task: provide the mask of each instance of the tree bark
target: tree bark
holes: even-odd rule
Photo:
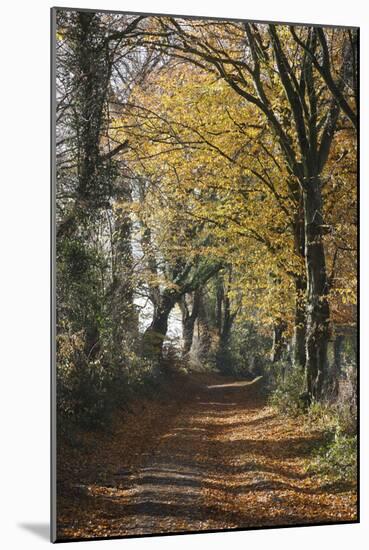
[[[335,370],[337,378],[339,378],[341,374],[342,368],[342,353],[343,349],[344,337],[342,334],[338,334],[335,339],[334,342],[334,358]]]
[[[133,283],[132,279],[133,267],[133,258],[131,238],[132,227],[132,223],[129,217],[122,208],[117,207],[114,231],[115,236],[112,239],[112,253],[113,257],[112,262],[112,285],[109,293],[111,297],[111,312],[113,324],[112,328],[113,344],[116,351],[119,355],[123,342],[138,331],[138,321],[135,309],[133,297]],[[130,189],[126,189],[120,193],[119,199],[123,200],[130,201]]]
[[[282,360],[283,355],[287,347],[287,342],[285,334],[287,328],[287,324],[284,320],[280,320],[274,324],[273,331],[273,344],[271,357],[272,363],[276,363]]]
[[[341,334],[337,334],[334,341],[333,348],[334,357],[334,361],[331,384],[333,396],[337,397],[339,390],[339,381],[341,376],[342,370],[342,356],[344,340],[344,336]]]
[[[101,174],[102,164],[100,153],[100,139],[104,115],[104,105],[106,100],[111,69],[111,64],[108,51],[103,45],[103,33],[99,25],[100,21],[95,13],[78,13],[77,52],[79,63],[77,69],[77,75],[76,102],[81,104],[83,110],[79,119],[78,138],[81,155],[80,164],[78,194],[81,199],[93,204],[101,205],[101,200],[105,205],[109,192],[109,182]]]
[[[199,302],[199,308],[197,320],[198,334],[198,339],[199,343],[198,348],[198,358],[200,362],[206,362],[208,359],[211,346],[211,333],[210,329],[208,316],[203,298],[203,294],[201,294]]]
[[[293,363],[296,368],[298,366],[304,370],[306,362],[305,350],[306,328],[306,293],[307,289],[305,273],[300,273],[295,275],[294,279],[295,283],[295,313],[293,343]],[[294,239],[294,253],[305,262],[305,230],[304,217],[303,194],[300,186],[296,181],[294,189],[294,196],[297,206],[296,212],[293,225]]]
[[[230,300],[227,294],[223,293],[222,305],[221,310],[222,314],[221,319],[221,324],[219,330],[219,340],[217,358],[217,365],[219,369],[226,372],[230,367],[230,346],[231,332],[236,313],[231,313],[231,307]]]
[[[109,81],[110,71],[109,52],[101,46],[104,36],[101,26],[101,20],[98,14],[81,12],[74,15],[74,22],[69,33],[69,55],[64,61],[65,65],[64,69],[70,71],[73,75],[70,82],[70,94],[69,103],[74,107],[67,110],[65,116],[71,120],[68,126],[74,130],[76,136],[74,144],[76,151],[73,155],[73,161],[77,166],[77,183],[74,203],[65,218],[60,221],[57,230],[57,254],[63,254],[63,240],[67,245],[77,243],[81,254],[85,252],[88,259],[89,240],[96,230],[96,217],[95,208],[100,205],[100,196],[103,189],[106,204],[107,189],[111,186],[107,184],[108,178],[102,176],[103,166],[100,157],[100,139],[104,124],[104,108]],[[86,355],[89,359],[96,357],[100,351],[100,334],[101,324],[98,320],[101,312],[101,302],[91,304],[91,296],[86,286],[80,285],[79,298],[84,318],[81,328],[85,331],[85,340],[84,347]],[[62,261],[69,262],[69,269],[73,268],[75,257],[63,256]],[[89,258],[85,271],[94,269]],[[66,300],[72,304],[72,298],[68,296]]]
[[[99,16],[94,13],[80,12],[76,17],[76,21],[71,40],[71,50],[73,54],[73,64],[70,69],[74,74],[73,80],[72,99],[74,106],[71,123],[74,128],[77,137],[78,181],[74,205],[66,217],[60,221],[57,230],[57,238],[73,236],[81,219],[87,219],[91,212],[96,208],[107,206],[112,188],[103,158],[100,153],[100,140],[104,123],[104,106],[106,102],[111,71],[111,61],[108,48],[104,46],[105,37]]]
[[[150,325],[146,330],[143,337],[143,354],[147,357],[156,360],[161,360],[163,344],[168,328],[168,321],[169,315],[175,304],[177,296],[173,296],[165,293],[160,295],[156,304],[154,304],[154,312],[152,321]]]
[[[303,275],[295,277],[295,290],[296,288],[295,307],[294,334],[293,341],[293,363],[295,367],[299,367],[303,370],[305,369],[306,359],[305,349],[306,331],[306,303],[305,299],[306,289],[306,279]]]
[[[190,353],[192,345],[194,329],[195,322],[198,316],[199,311],[200,299],[200,288],[193,292],[192,301],[192,308],[191,312],[190,312],[187,304],[185,294],[181,299],[179,303],[182,313],[183,346],[182,351],[184,356],[186,356]]]
[[[321,183],[319,177],[311,177],[303,187],[305,222],[305,252],[307,279],[307,319],[306,342],[306,364],[307,388],[310,399],[320,400],[322,392],[322,386],[327,364],[327,350],[329,334],[329,318],[328,285],[323,238],[323,226],[321,190]]]

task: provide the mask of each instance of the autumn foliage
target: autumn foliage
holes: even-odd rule
[[[56,131],[56,249],[57,312],[56,331],[57,411],[59,450],[60,537],[71,538],[354,520],[355,516],[356,416],[357,75],[357,29],[86,12],[55,9]],[[151,463],[149,456],[156,444],[160,449]],[[314,413],[319,421],[315,430],[309,421]],[[77,514],[73,502],[83,502]],[[197,506],[191,509],[191,493]]]

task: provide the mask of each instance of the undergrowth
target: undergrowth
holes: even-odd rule
[[[308,431],[317,430],[321,432],[323,443],[311,456],[307,470],[317,474],[327,476],[331,481],[348,482],[355,482],[357,474],[357,428],[356,385],[352,371],[346,373],[343,386],[343,391],[339,392],[335,399],[327,398],[321,402],[314,402],[309,405],[307,399],[304,374],[301,369],[287,369],[282,365],[276,365],[273,381],[270,391],[269,403],[282,414],[294,417],[300,416]],[[351,388],[347,392],[347,386]]]
[[[314,454],[307,470],[320,474],[325,475],[332,480],[343,482],[355,482],[357,474],[357,450],[356,417],[355,411],[352,410],[352,405],[338,401],[337,403],[313,403],[309,408],[306,421],[308,428],[313,428],[321,430],[326,436],[327,443],[323,444]]]

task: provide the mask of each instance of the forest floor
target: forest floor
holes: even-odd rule
[[[74,445],[59,445],[58,476],[58,540],[198,531],[239,528],[353,521],[357,515],[355,487],[331,482],[308,471],[307,466],[312,454],[323,442],[323,433],[309,429],[301,420],[282,417],[267,405],[259,389],[259,382],[241,382],[215,375],[196,374],[186,379],[180,377],[172,381],[168,390],[156,398],[133,404],[131,413],[117,417],[110,434],[85,433]]]

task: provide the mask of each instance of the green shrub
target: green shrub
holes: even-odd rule
[[[330,478],[339,481],[347,481],[352,482],[356,480],[357,472],[357,436],[351,436],[343,433],[338,426],[332,440],[327,444],[319,449],[309,467],[309,470],[321,474],[326,475]]]
[[[325,402],[315,402],[314,400],[311,404],[307,412],[306,421],[309,427],[322,430],[328,433],[334,434],[339,421],[337,413],[337,408],[333,405],[329,403]]]
[[[292,416],[302,415],[301,419],[306,425],[307,430],[319,430],[322,434],[322,440],[326,442],[316,451],[309,464],[308,470],[327,476],[333,480],[351,482],[356,479],[357,465],[356,406],[356,402],[352,396],[357,394],[351,390],[347,392],[347,397],[339,396],[338,401],[332,403],[328,401],[318,402],[313,402],[308,406],[305,389],[305,377],[302,369],[296,368],[287,369],[283,377],[285,367],[281,363],[270,367],[271,371],[267,374],[271,381],[271,388],[270,403],[282,413]]]
[[[297,416],[307,411],[307,405],[305,397],[305,377],[301,368],[293,368],[287,369],[284,375],[284,365],[273,365],[275,372],[275,386],[270,396],[269,401],[271,405],[275,407],[283,414],[293,416]]]
[[[227,374],[233,375],[241,378],[246,377],[254,377],[264,375],[270,361],[269,357],[270,355],[271,341],[270,337],[261,333],[256,325],[249,321],[245,321],[234,324],[230,341],[226,349],[218,351],[217,355],[214,359],[215,364],[224,366],[221,370]]]
[[[313,427],[324,432],[327,443],[320,447],[310,463],[309,470],[339,481],[355,481],[357,472],[357,447],[356,424],[356,413],[352,409],[351,404],[340,401],[335,403],[313,403],[310,407],[306,418],[308,427]]]
[[[83,351],[84,337],[82,333],[72,335],[65,333],[57,337],[57,392],[58,422],[60,431],[67,432],[71,427],[100,428],[108,426],[111,420],[113,411],[117,408],[124,408],[127,400],[133,392],[144,392],[145,388],[149,389],[158,384],[161,372],[158,366],[154,363],[142,358],[133,352],[123,354],[118,363],[103,347],[98,356],[90,360]]]

